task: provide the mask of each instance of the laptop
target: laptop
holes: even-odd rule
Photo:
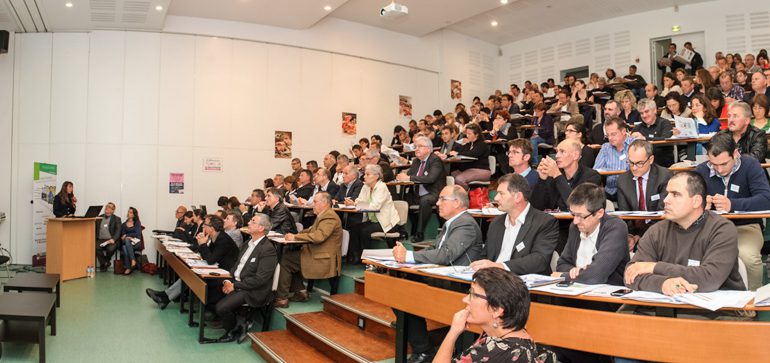
[[[71,218],[91,218],[98,217],[103,207],[104,206],[98,205],[96,206],[89,206],[89,207],[84,216],[71,216]]]

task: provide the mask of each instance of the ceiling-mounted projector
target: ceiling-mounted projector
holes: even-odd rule
[[[403,16],[408,14],[408,10],[407,6],[393,2],[384,7],[380,9],[379,13],[381,17],[398,17]]]

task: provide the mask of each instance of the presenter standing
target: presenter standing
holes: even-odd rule
[[[73,193],[73,183],[69,181],[65,181],[62,186],[59,192],[54,199],[53,208],[53,212],[56,218],[74,215],[76,208],[77,199]]]

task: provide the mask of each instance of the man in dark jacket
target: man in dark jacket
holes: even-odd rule
[[[110,264],[111,258],[118,247],[118,243],[121,243],[120,237],[121,227],[121,218],[113,214],[116,208],[114,203],[110,202],[105,205],[104,212],[101,216],[101,220],[96,220],[96,254],[99,266],[101,272],[106,272]]]
[[[272,228],[271,230],[281,234],[292,233],[297,233],[297,228],[294,219],[289,210],[283,202],[283,198],[279,191],[275,188],[269,188],[266,193],[266,198],[267,206],[270,207],[269,215],[272,223]]]
[[[730,104],[728,110],[728,129],[720,131],[721,133],[730,134],[737,145],[738,152],[742,155],[750,156],[756,158],[761,164],[767,156],[767,141],[766,134],[761,130],[750,124],[753,113],[748,103],[737,101]]]
[[[433,154],[433,145],[429,138],[424,136],[419,136],[414,139],[415,151],[415,157],[409,169],[397,175],[396,179],[399,181],[410,181],[415,183],[410,196],[411,204],[419,204],[419,209],[416,218],[412,218],[414,236],[412,241],[421,242],[424,238],[424,231],[432,214],[433,208],[436,204],[440,192],[446,184],[446,175],[443,163],[439,157]]]
[[[670,138],[673,134],[671,122],[662,118],[657,115],[657,107],[654,100],[647,99],[643,99],[639,103],[637,108],[641,115],[642,122],[638,123],[631,131],[631,137],[650,141]],[[665,167],[670,167],[674,162],[674,153],[672,145],[659,145],[653,147],[653,153],[655,156],[656,163]]]

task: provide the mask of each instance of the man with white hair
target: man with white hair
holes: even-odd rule
[[[740,154],[755,157],[761,164],[767,156],[767,142],[765,133],[756,127],[750,124],[752,115],[752,111],[748,103],[736,101],[728,105],[728,128],[719,132],[731,134],[736,143]]]
[[[639,101],[637,108],[641,115],[642,122],[638,124],[632,129],[631,136],[635,139],[642,139],[650,141],[655,140],[670,138],[673,134],[671,122],[663,119],[656,114],[657,108],[654,101],[646,98]],[[661,146],[657,145],[653,147],[653,153],[658,164],[669,168],[674,162],[674,155],[673,146],[669,145]]]
[[[770,99],[770,87],[768,87],[767,76],[762,72],[756,72],[751,75],[751,85],[752,91],[745,94],[743,101],[747,103],[752,104],[755,96],[759,94],[763,94]]]
[[[414,141],[415,151],[415,157],[410,168],[400,173],[396,178],[399,181],[410,181],[415,183],[413,191],[408,198],[411,199],[412,204],[418,204],[418,209],[417,218],[412,218],[414,235],[412,239],[416,242],[421,242],[424,238],[424,231],[432,214],[432,208],[436,203],[440,192],[446,184],[446,172],[443,163],[440,158],[433,153],[433,144],[429,138],[422,136],[417,136]]]

